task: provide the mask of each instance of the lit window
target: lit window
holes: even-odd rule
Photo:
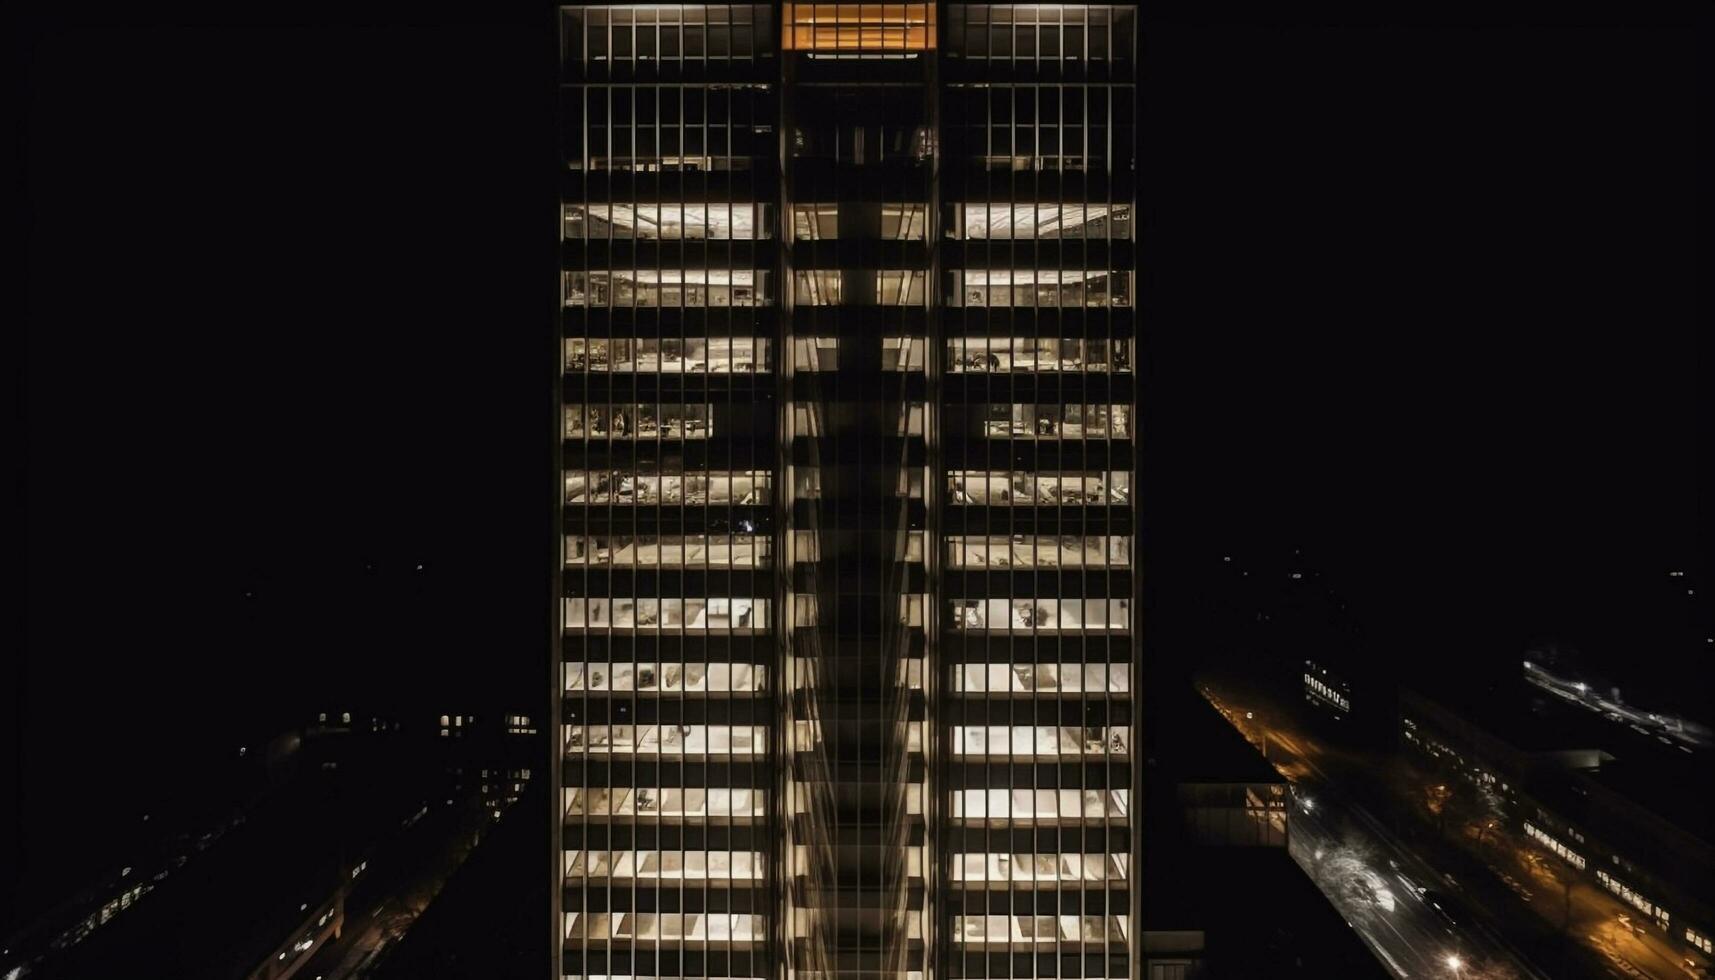
[[[1006,826],[1055,826],[1059,824],[1121,824],[1130,810],[1130,789],[955,789],[953,818],[961,824],[1002,824]]]
[[[836,205],[828,204],[802,204],[793,206],[793,218],[794,238],[798,240],[830,240],[838,238],[838,209]]]
[[[949,306],[980,307],[1126,307],[1131,306],[1131,272],[1125,271],[1042,270],[954,270],[949,273],[950,285],[946,299]]]
[[[749,693],[765,690],[767,666],[741,663],[639,663],[576,662],[564,664],[566,691],[604,691],[702,694]]]
[[[1085,945],[1124,944],[1129,931],[1129,916],[1073,915],[958,915],[953,917],[954,942],[970,946],[999,945],[1080,943]]]
[[[769,341],[760,338],[660,339],[593,339],[574,338],[566,341],[566,370],[601,373],[689,374],[718,374],[751,373],[769,370]]]
[[[673,472],[645,464],[637,470],[573,470],[565,472],[566,502],[572,504],[684,504],[693,506],[714,504],[765,505],[771,501],[772,473],[766,470],[734,471]]]
[[[766,726],[685,725],[566,725],[564,744],[566,755],[661,756],[765,755],[768,735]]]
[[[765,856],[761,852],[745,851],[593,851],[571,850],[566,852],[566,877],[582,879],[629,879],[643,881],[668,881],[691,880],[716,882],[759,882],[763,880],[766,866]]]
[[[1581,870],[1588,864],[1585,857],[1573,851],[1564,844],[1528,821],[1524,823],[1525,834],[1535,840],[1564,860]]]
[[[1130,628],[1130,599],[1108,599],[991,598],[987,599],[956,599],[952,601],[950,627],[957,631],[980,632],[1127,632]]]
[[[881,207],[881,237],[885,240],[905,241],[909,240],[920,241],[925,239],[927,227],[927,205],[920,203],[883,203]]]
[[[605,534],[588,537],[570,535],[566,540],[565,562],[569,567],[581,565],[702,568],[731,567],[749,568],[767,567],[772,551],[772,536],[756,534],[693,534],[689,535]]]
[[[957,882],[999,884],[1026,882],[1071,882],[1124,883],[1128,877],[1129,854],[1078,853],[1039,854],[1027,853],[954,853],[952,857],[952,880]]]
[[[1128,693],[1130,689],[1130,665],[1123,663],[968,663],[954,667],[954,690],[960,693],[1005,694],[1099,693]]]
[[[1042,758],[1120,755],[1130,753],[1130,726],[955,726],[952,731],[953,756]]]
[[[1129,502],[1131,474],[1126,471],[1089,472],[1016,471],[954,471],[948,472],[947,487],[950,504],[1019,506],[1124,504]]]
[[[1090,340],[1039,338],[987,338],[973,337],[948,340],[948,372],[953,373],[1132,372],[1132,340]]]
[[[564,234],[567,239],[749,240],[770,237],[770,205],[726,204],[565,204],[564,209]]]
[[[568,598],[564,604],[564,626],[568,629],[598,629],[651,631],[680,630],[700,632],[751,633],[768,629],[770,625],[770,599],[739,597],[735,598]]]
[[[782,17],[782,50],[882,54],[926,51],[935,48],[936,3],[881,4],[835,3],[784,3]]]
[[[793,339],[793,365],[795,370],[813,372],[837,370],[839,345],[836,337],[798,337]],[[801,425],[795,426],[794,433],[801,435],[820,435],[819,426],[811,426],[816,432]],[[800,411],[807,409],[813,413],[816,406],[812,403],[807,406],[803,405],[795,406]]]
[[[882,342],[882,371],[921,371],[925,369],[926,342],[923,338],[893,337],[883,337]]]
[[[768,287],[771,273],[765,270],[689,269],[572,271],[564,273],[564,302],[567,307],[748,307],[765,305],[769,302]]]
[[[1131,540],[1130,536],[1028,535],[954,535],[946,538],[948,566],[955,568],[998,568],[1129,567],[1131,563]]]
[[[794,274],[794,294],[792,300],[794,307],[838,305],[841,301],[842,274],[838,271],[816,270],[796,270]]]
[[[955,204],[950,231],[953,236],[976,240],[989,239],[1130,239],[1132,207],[1128,204],[1056,204]]]
[[[592,405],[564,405],[565,439],[579,439],[702,440],[714,435],[712,404],[616,404],[611,403]]]
[[[992,403],[981,407],[982,434],[990,438],[1063,440],[1125,438],[1131,435],[1131,406],[1123,404],[1047,404],[1043,405]]]
[[[595,946],[618,940],[694,941],[714,945],[754,945],[766,940],[766,917],[757,914],[601,912],[565,912],[567,939],[586,940]]]

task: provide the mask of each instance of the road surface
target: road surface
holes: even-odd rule
[[[1320,768],[1300,740],[1276,727],[1266,731],[1267,756],[1294,784],[1294,809],[1290,820],[1289,851],[1390,972],[1398,978],[1452,978],[1470,980],[1546,980],[1467,906],[1455,886],[1404,847],[1391,831],[1339,788]],[[1229,707],[1220,690],[1203,684],[1205,696],[1249,737],[1266,734],[1242,709]],[[1457,921],[1447,921],[1425,898],[1439,894],[1443,905],[1450,905]]]

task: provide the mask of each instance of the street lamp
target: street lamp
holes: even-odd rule
[[[1460,975],[1463,964],[1462,958],[1456,955],[1448,955],[1445,960],[1447,966],[1456,976]]]

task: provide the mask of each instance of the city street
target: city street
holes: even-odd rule
[[[1378,833],[1332,792],[1319,791],[1299,796],[1291,822],[1290,853],[1355,928],[1378,957],[1398,977],[1522,978],[1537,976],[1488,935],[1485,926],[1460,913],[1457,925],[1445,919],[1427,901],[1448,885],[1435,881],[1431,870]]]
[[[1294,785],[1294,807],[1290,825],[1289,852],[1392,973],[1399,978],[1448,977],[1463,980],[1519,980],[1543,976],[1525,964],[1450,894],[1455,890],[1435,871],[1401,846],[1387,829],[1334,786],[1295,738],[1277,730],[1267,730],[1268,758]],[[1230,707],[1219,691],[1204,683],[1204,694],[1253,742],[1265,737],[1253,712]],[[1447,919],[1430,904],[1439,900],[1452,917]]]
[[[1292,853],[1396,973],[1411,966],[1401,953],[1414,933],[1394,934],[1395,919],[1367,910],[1372,925],[1366,930],[1352,914],[1391,901],[1397,911],[1406,896],[1427,888],[1463,910],[1460,938],[1474,943],[1473,954],[1486,942],[1518,975],[1603,976],[1676,980],[1691,974],[1681,966],[1684,956],[1629,908],[1496,819],[1455,820],[1450,834],[1420,833],[1424,825],[1407,811],[1434,797],[1432,778],[1396,758],[1368,758],[1330,746],[1305,732],[1289,711],[1265,695],[1232,682],[1204,680],[1199,688],[1253,744],[1264,744],[1271,763],[1294,784],[1299,803],[1292,822]],[[1325,866],[1331,852],[1341,855],[1333,869],[1316,870],[1318,848]],[[1378,889],[1371,872],[1390,890],[1386,898],[1369,899]]]
[[[393,854],[378,870],[391,872],[386,882],[373,882],[357,892],[359,900],[347,903],[344,931],[340,940],[328,943],[300,968],[298,975],[311,980],[356,980],[369,974],[410,928],[473,849],[473,831],[484,819],[484,811],[467,805],[434,808],[428,818],[412,829],[411,846]]]

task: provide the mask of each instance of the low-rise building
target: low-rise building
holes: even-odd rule
[[[1633,908],[1665,938],[1696,958],[1715,953],[1715,909],[1711,905],[1710,882],[1715,882],[1715,814],[1708,801],[1707,787],[1715,784],[1715,772],[1708,762],[1585,712],[1572,710],[1520,683],[1495,688],[1431,694],[1407,690],[1401,694],[1400,735],[1406,748],[1477,787],[1516,830],[1553,856],[1569,872],[1605,890]]]

